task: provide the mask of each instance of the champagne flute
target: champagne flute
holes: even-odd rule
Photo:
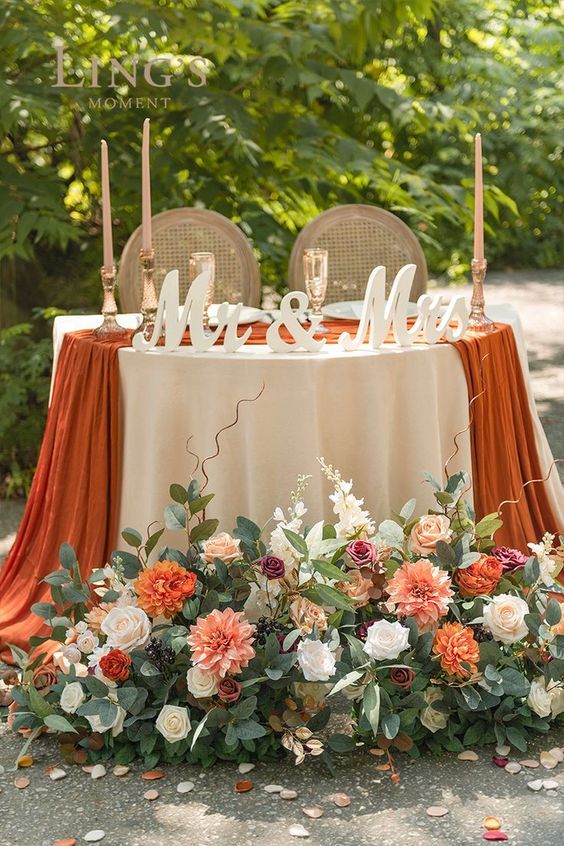
[[[317,248],[309,248],[304,250],[303,261],[304,275],[306,291],[312,308],[311,317],[323,317],[321,309],[326,297],[327,286],[328,250]],[[328,332],[329,330],[320,323],[316,332]]]
[[[213,253],[209,252],[195,252],[190,255],[189,264],[189,279],[190,285],[202,272],[209,272],[209,282],[204,303],[203,324],[205,336],[211,334],[209,323],[209,309],[213,301],[215,289],[215,257]]]

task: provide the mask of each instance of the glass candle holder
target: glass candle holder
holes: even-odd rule
[[[209,282],[204,303],[203,325],[206,332],[209,332],[209,308],[213,302],[215,289],[215,257],[213,253],[209,252],[195,252],[190,255],[189,264],[189,279],[190,285],[202,272],[209,272]]]

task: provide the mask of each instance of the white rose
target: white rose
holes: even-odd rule
[[[524,599],[510,594],[501,594],[496,596],[485,606],[483,614],[485,627],[492,633],[494,639],[505,644],[512,644],[524,638],[528,633],[528,628],[524,619],[529,610],[527,603]]]
[[[148,639],[151,631],[151,623],[147,615],[142,609],[131,606],[114,607],[108,612],[101,625],[101,630],[107,639],[106,644],[113,648],[119,648],[126,652],[144,645]]]
[[[196,698],[209,698],[217,693],[218,687],[218,682],[214,675],[208,671],[204,670],[197,666],[193,666],[188,671],[186,676],[188,691]]]
[[[328,645],[318,640],[305,640],[300,642],[297,650],[298,658],[298,662],[306,680],[309,681],[327,681],[335,672],[335,668],[336,660]]]
[[[428,704],[419,716],[420,721],[427,729],[433,733],[445,728],[448,722],[448,714],[438,711],[432,707],[432,703],[444,700],[442,694],[438,689],[432,687],[425,690],[424,697]]]
[[[376,660],[395,660],[402,651],[406,650],[409,646],[409,629],[397,621],[392,623],[383,619],[372,624],[368,629],[367,638],[362,650],[372,658]]]
[[[60,701],[60,705],[63,711],[68,714],[74,714],[83,703],[85,699],[85,695],[81,685],[79,682],[72,682],[66,684],[61,694]]]
[[[62,646],[61,651],[63,656],[68,662],[73,664],[81,662],[82,655],[79,649],[73,642],[72,644]]]
[[[93,731],[100,733],[104,733],[111,729],[112,736],[117,737],[123,730],[123,725],[126,715],[126,711],[121,706],[117,705],[117,714],[111,725],[105,725],[97,714],[84,717],[89,723]]]
[[[76,644],[82,653],[89,654],[99,645],[99,639],[92,631],[86,630],[77,636]]]
[[[551,714],[552,718],[556,718],[560,714],[564,712],[564,688],[554,681],[549,683],[548,690],[551,697]]]
[[[532,681],[527,703],[531,709],[539,716],[543,718],[551,717],[554,718],[564,711],[564,688],[556,681],[550,681],[547,688],[544,676],[540,676]]]
[[[174,743],[185,739],[190,731],[191,725],[188,709],[184,707],[169,705],[164,705],[158,716],[155,724],[157,729],[168,742]]]
[[[546,689],[545,680],[542,676],[532,681],[529,694],[527,699],[527,703],[531,709],[540,717],[545,718],[551,716],[551,693]]]

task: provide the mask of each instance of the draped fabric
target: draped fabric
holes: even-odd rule
[[[0,572],[0,646],[2,658],[10,660],[9,642],[25,648],[30,636],[43,633],[41,620],[29,611],[32,604],[49,598],[48,586],[41,580],[59,564],[58,549],[63,540],[74,546],[84,577],[106,562],[117,535],[117,519],[120,491],[119,468],[121,448],[119,433],[120,401],[119,391],[118,348],[131,345],[131,332],[115,340],[98,341],[90,329],[66,334],[58,363],[52,400],[36,473],[16,541]],[[527,392],[511,327],[499,324],[496,333],[465,338],[454,345],[463,361],[470,400],[486,388],[485,393],[473,403],[474,421],[470,431],[472,451],[474,503],[478,517],[497,510],[503,499],[520,499],[519,504],[503,506],[504,527],[497,533],[495,541],[525,550],[528,541],[538,541],[545,530],[556,531],[558,527],[542,484],[529,485],[521,491],[525,482],[542,477]],[[357,321],[323,321],[331,331],[324,336],[330,344],[344,331],[356,332]],[[250,343],[264,343],[267,326],[255,323]]]
[[[495,535],[496,543],[527,551],[527,543],[539,541],[545,531],[556,532],[562,528],[558,525],[542,483],[526,484],[532,480],[541,480],[543,476],[536,445],[535,435],[526,386],[513,331],[508,325],[497,324],[497,331],[482,335],[468,335],[455,344],[463,363],[468,389],[469,400],[476,398],[472,404],[473,420],[470,430],[471,443],[473,494],[477,517],[497,511],[504,500],[520,500],[514,504],[506,503],[501,510],[503,525]]]

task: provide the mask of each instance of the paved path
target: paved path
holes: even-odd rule
[[[476,846],[483,841],[482,819],[492,814],[500,820],[511,846],[561,846],[564,827],[564,764],[549,772],[540,768],[511,775],[492,764],[490,750],[481,750],[479,762],[461,762],[453,755],[436,757],[428,754],[416,762],[401,755],[398,760],[402,783],[394,787],[386,774],[376,770],[379,760],[365,753],[342,758],[333,780],[315,763],[296,766],[286,762],[259,764],[249,775],[255,786],[249,793],[235,794],[233,785],[241,778],[234,765],[222,764],[202,773],[192,766],[167,767],[165,778],[149,785],[159,790],[159,798],[151,803],[142,797],[149,784],[140,780],[141,768],[135,765],[126,777],[118,779],[110,773],[96,782],[75,766],[62,781],[51,782],[44,767],[58,763],[55,741],[43,738],[34,745],[35,765],[26,772],[32,784],[22,791],[13,787],[14,772],[0,776],[0,846],[51,846],[58,838],[75,837],[80,845],[86,832],[97,828],[107,832],[101,846],[273,846],[293,846],[301,841],[289,835],[289,826],[301,823],[311,834],[306,842],[312,846]],[[0,763],[11,766],[20,743],[11,735],[0,744]],[[286,801],[264,792],[264,785],[273,783],[293,788],[299,793],[297,800]],[[528,752],[526,757],[564,743],[564,731],[552,733]],[[533,794],[526,782],[540,778],[556,780],[560,788]],[[337,808],[330,799],[336,791],[346,793],[353,799],[349,808]],[[450,812],[442,818],[430,818],[425,811],[430,805],[442,805]],[[323,808],[323,818],[307,819],[302,809],[313,804]],[[187,779],[196,783],[193,791],[181,796],[176,791],[176,784]]]

